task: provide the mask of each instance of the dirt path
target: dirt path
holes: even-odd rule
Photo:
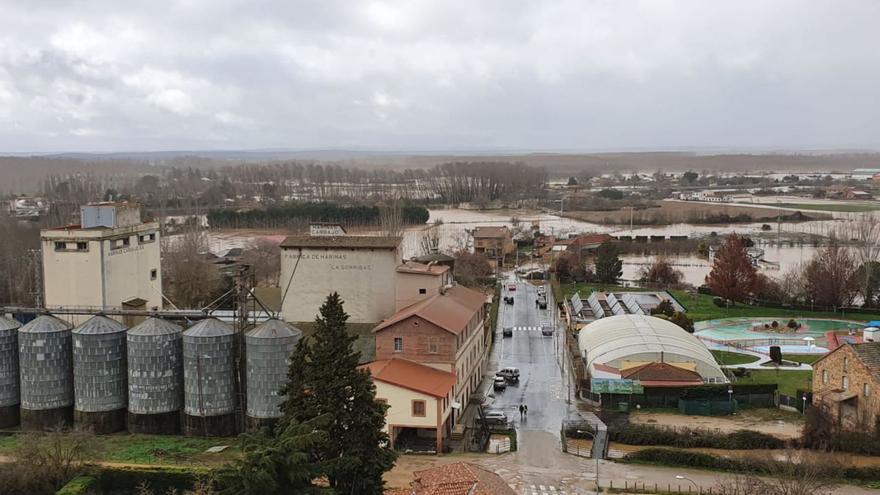
[[[669,413],[635,412],[630,415],[630,422],[638,424],[646,424],[678,427],[716,429],[725,432],[731,432],[743,429],[753,430],[787,439],[800,437],[803,422],[798,420],[787,420],[768,418],[754,415],[746,411],[734,416],[722,417],[692,416]]]

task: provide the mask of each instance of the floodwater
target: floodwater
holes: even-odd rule
[[[761,223],[750,223],[723,225],[706,225],[676,224],[664,226],[640,226],[604,225],[576,220],[533,210],[500,210],[482,211],[458,209],[431,209],[428,224],[405,229],[401,248],[402,258],[409,258],[422,254],[422,238],[436,220],[440,220],[443,224],[436,228],[439,234],[440,250],[452,252],[473,247],[469,233],[477,226],[513,226],[512,218],[516,217],[524,228],[531,228],[535,223],[542,233],[564,236],[586,233],[608,233],[612,235],[649,236],[686,235],[690,237],[705,237],[714,232],[719,235],[734,233],[755,236],[758,246],[765,250],[765,259],[773,263],[762,265],[760,269],[769,276],[777,276],[798,264],[809,260],[815,251],[814,246],[785,243],[786,234],[805,234],[825,236],[834,231],[846,231],[858,217],[850,215],[832,220],[773,224],[770,231],[763,230]],[[684,282],[700,286],[711,269],[709,260],[693,255],[666,256],[684,276]],[[223,231],[209,233],[210,249],[215,252],[236,247],[246,247],[257,237],[276,237],[255,231]],[[654,256],[623,255],[623,280],[635,281],[639,279],[641,269],[653,260]]]

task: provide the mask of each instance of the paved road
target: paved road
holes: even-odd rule
[[[575,407],[568,403],[570,390],[562,376],[560,365],[563,361],[557,357],[564,346],[560,346],[557,332],[552,336],[543,336],[541,330],[545,326],[555,327],[552,294],[548,294],[548,309],[542,310],[536,306],[537,288],[530,283],[516,282],[517,291],[507,292],[506,283],[503,295],[514,294],[513,306],[502,303],[499,313],[500,327],[513,327],[513,336],[505,338],[501,335],[501,328],[497,329],[496,342],[490,361],[499,369],[510,365],[520,369],[520,383],[509,385],[506,390],[495,392],[494,408],[502,408],[516,424],[519,431],[542,431],[558,435],[562,420],[573,413]],[[518,409],[521,404],[528,406],[528,415],[520,419]]]

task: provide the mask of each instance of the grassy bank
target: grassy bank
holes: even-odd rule
[[[752,355],[720,350],[711,350],[711,352],[719,364],[724,365],[736,365],[752,363],[759,360],[760,358]]]
[[[783,370],[769,369],[767,370],[751,370],[748,377],[737,378],[737,384],[777,384],[779,393],[791,396],[795,396],[798,390],[811,390],[812,378],[812,371],[808,370]]]
[[[222,463],[237,457],[239,453],[237,438],[194,438],[178,436],[115,434],[100,436],[101,452],[98,460],[104,462],[152,465],[150,464],[182,465]],[[0,456],[11,454],[20,443],[19,435],[0,437]],[[223,445],[230,447],[218,454],[210,454],[205,452],[208,448]]]
[[[880,318],[880,314],[857,314],[842,312],[823,312],[761,307],[738,304],[728,308],[716,306],[713,301],[713,297],[705,294],[692,294],[682,290],[668,290],[686,309],[689,316],[695,321],[710,320],[724,318],[772,317],[777,319],[800,318],[833,318],[866,321]],[[577,284],[562,284],[561,289],[567,299],[578,290],[585,299],[593,290],[618,291],[656,291],[652,289],[626,288],[614,286],[589,283],[581,283]]]

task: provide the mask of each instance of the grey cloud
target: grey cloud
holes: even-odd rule
[[[474,148],[553,149],[576,150],[685,147],[767,148],[879,148],[877,87],[880,80],[880,35],[874,26],[880,7],[875,1],[633,1],[490,1],[268,2],[182,0],[172,3],[92,1],[68,2],[19,2],[0,0],[0,151],[84,151],[290,147],[295,148],[436,149]]]

